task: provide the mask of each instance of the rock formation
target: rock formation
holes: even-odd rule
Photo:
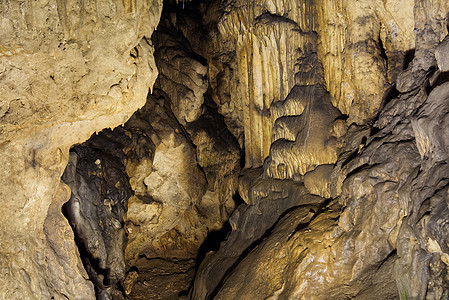
[[[163,1],[113,1],[4,1],[0,4],[1,18],[1,44],[0,155],[2,163],[0,196],[2,221],[0,225],[0,297],[7,299],[92,299],[94,295],[93,286],[81,264],[69,225],[62,217],[60,207],[69,197],[66,186],[59,181],[68,161],[69,150],[72,145],[87,140],[94,132],[124,123],[136,109],[144,105],[148,90],[152,87],[157,75],[150,38],[159,21]]]
[[[1,208],[0,237],[0,299],[371,299],[446,299],[449,295],[448,196],[448,137],[445,129],[449,111],[449,4],[440,0],[305,0],[91,1],[6,1],[1,2],[0,97]]]
[[[237,177],[240,171],[240,151],[237,141],[227,130],[211,100],[204,95],[208,87],[205,75],[207,67],[202,64],[201,57],[188,47],[188,42],[176,29],[164,12],[162,22],[153,36],[156,63],[160,73],[155,85],[154,93],[148,96],[145,106],[136,112],[124,126],[92,136],[86,143],[73,147],[68,167],[62,179],[72,189],[72,197],[65,207],[69,219],[87,259],[85,263],[90,278],[95,284],[98,297],[106,299],[127,296],[133,299],[159,298],[164,299],[177,297],[180,292],[186,293],[193,278],[198,251],[210,232],[220,230],[234,208],[235,204],[233,197],[237,187]]]
[[[447,79],[443,54],[446,47],[448,5],[437,1],[394,2],[348,1],[306,1],[300,6],[289,6],[289,2],[255,2],[252,7],[243,1],[229,1],[218,21],[223,31],[239,36],[238,30],[250,23],[256,26],[274,26],[279,31],[285,30],[285,24],[299,28],[300,34],[317,33],[312,52],[317,51],[317,60],[309,60],[310,72],[290,67],[289,74],[296,74],[296,85],[281,103],[272,98],[265,108],[275,112],[272,140],[268,142],[270,153],[260,173],[248,172],[240,180],[240,194],[246,194],[247,206],[238,208],[230,218],[233,230],[218,250],[203,261],[196,276],[192,299],[234,299],[238,298],[291,299],[444,299],[447,295],[447,237],[445,231],[447,200],[447,183],[444,175],[446,155],[444,131]],[[310,202],[307,196],[287,186],[303,182],[310,193],[327,198]],[[277,48],[280,56],[287,47],[303,50],[307,47],[290,37]],[[281,203],[279,199],[293,202],[279,214],[268,202]],[[328,100],[344,115],[323,113]],[[265,145],[264,139],[251,134],[245,142]],[[259,47],[251,47],[246,57],[260,57]],[[259,162],[259,153],[245,147],[247,156],[255,156]],[[252,107],[257,108],[258,96],[246,97],[255,103]],[[244,123],[245,130],[253,130],[253,123]],[[320,84],[329,91],[330,96],[320,91]],[[274,186],[270,182],[276,178],[284,179]],[[309,125],[312,138],[307,140]],[[266,23],[267,11],[272,21]],[[258,69],[248,68],[254,74]],[[307,88],[315,92],[302,92]],[[261,231],[259,223],[266,225]]]

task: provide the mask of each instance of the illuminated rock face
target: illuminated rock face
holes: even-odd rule
[[[84,250],[82,258],[98,295],[103,298],[126,297],[133,299],[164,299],[177,297],[179,292],[186,293],[193,278],[198,251],[210,232],[222,230],[224,224],[235,207],[234,195],[237,188],[237,179],[240,172],[240,151],[237,140],[227,130],[211,99],[205,93],[208,87],[204,60],[190,48],[187,40],[168,19],[169,14],[164,13],[162,21],[152,39],[155,45],[155,60],[160,73],[152,94],[148,96],[146,104],[140,109],[121,127],[103,131],[93,136],[85,143],[72,147],[69,163],[62,180],[72,189],[72,197],[64,208],[77,238],[80,249]]]
[[[85,141],[96,131],[122,124],[140,107],[144,105],[148,91],[152,87],[157,75],[150,38],[159,21],[163,1],[118,1],[34,1],[30,2],[4,1],[0,4],[1,25],[0,70],[0,157],[3,166],[0,170],[2,187],[0,194],[2,220],[0,224],[0,297],[6,299],[64,299],[94,299],[94,291],[81,264],[73,239],[73,234],[59,207],[70,197],[67,189],[59,180],[67,164],[69,148],[74,144]]]
[[[445,125],[449,93],[446,73],[448,4],[438,1],[283,1],[274,3],[267,1],[252,6],[244,1],[228,1],[218,22],[221,34],[235,36],[240,79],[247,70],[250,83],[243,80],[247,94],[242,103],[250,103],[249,108],[257,111],[260,98],[254,90],[268,90],[269,82],[262,80],[262,87],[253,88],[256,69],[246,68],[242,62],[257,58],[260,66],[260,48],[251,46],[263,39],[256,34],[245,41],[244,36],[268,24],[277,32],[285,32],[286,24],[302,29],[298,35],[313,31],[316,36],[312,53],[317,52],[312,79],[300,68],[289,67],[288,74],[297,74],[296,83],[291,85],[289,95],[263,105],[275,119],[266,136],[262,130],[245,137],[247,167],[258,166],[265,160],[263,168],[245,171],[239,181],[239,191],[246,204],[238,208],[230,219],[233,230],[218,250],[207,257],[199,268],[194,284],[193,299],[233,299],[237,298],[292,299],[439,299],[447,297],[447,212],[448,187],[445,175],[447,156]],[[308,48],[291,37],[278,48],[278,55],[287,47],[298,51],[290,51],[290,57]],[[312,140],[307,140],[307,114],[310,110]],[[254,118],[247,122],[243,117],[244,130],[253,130]],[[320,197],[313,200],[300,191],[304,189]],[[284,22],[267,22],[267,11],[274,18]],[[332,103],[343,115],[334,112],[326,103]],[[319,97],[303,90],[313,89]],[[303,65],[305,60],[296,59],[297,65]],[[283,76],[272,76],[280,81]]]
[[[436,299],[447,298],[449,253],[447,222],[448,208],[447,153],[448,77],[448,2],[436,0],[369,0],[261,1],[225,0],[199,2],[167,14],[157,35],[150,39],[161,15],[162,1],[97,1],[91,2],[69,1],[1,2],[0,29],[0,157],[1,161],[0,290],[1,299],[92,299],[97,297],[169,298],[188,288],[200,245],[211,231],[220,230],[233,209],[236,189],[245,203],[237,207],[228,221],[232,230],[225,241],[206,255],[198,269],[190,296],[194,299]],[[122,127],[93,136],[86,144],[71,146],[86,141],[93,133],[127,123]],[[239,144],[244,152],[245,169],[240,173]],[[154,269],[170,275],[170,283],[164,282]],[[61,213],[62,204],[72,198],[64,208],[74,231]],[[159,73],[153,94],[147,97]],[[165,5],[185,5],[168,0]]]
[[[220,36],[211,31],[210,46],[221,55],[210,55],[209,76],[214,92],[214,99],[232,132],[241,139],[241,144],[245,149],[245,167],[260,167],[270,155],[267,171],[268,176],[279,178],[291,178],[303,175],[318,165],[336,162],[336,148],[334,144],[333,123],[339,112],[329,110],[330,103],[346,116],[348,123],[366,124],[374,119],[382,103],[384,92],[396,79],[398,74],[403,68],[406,57],[410,56],[415,46],[413,1],[390,1],[376,4],[364,1],[221,1],[221,14],[215,17]],[[295,109],[281,107],[281,102],[301,102],[292,95],[305,86],[314,87],[303,93],[303,103],[292,104]],[[434,27],[444,38],[444,13],[439,12],[439,4],[434,4],[438,17]],[[281,157],[286,157],[291,162],[286,164]],[[315,137],[316,141],[308,140],[309,136]],[[314,105],[322,108],[317,112]],[[310,127],[316,132],[310,134]],[[315,119],[312,127],[310,119]],[[305,112],[305,105],[309,106]]]
[[[237,88],[232,84],[234,95],[225,95],[217,93],[217,102],[230,124],[240,124],[240,131],[244,133],[245,159],[247,167],[260,167],[269,154],[271,144],[277,139],[272,124],[285,115],[273,113],[273,105],[280,101],[284,101],[295,86],[322,84],[329,93],[332,104],[348,117],[349,123],[365,124],[374,118],[381,104],[385,88],[396,80],[397,74],[402,70],[404,58],[408,51],[415,48],[413,1],[389,1],[375,4],[368,1],[242,1],[222,1],[222,12],[217,22],[223,40],[232,40],[234,44],[236,66],[231,73],[226,67],[215,64],[221,71],[217,77],[217,83],[223,75],[229,82],[238,82]],[[321,155],[320,163],[335,162],[335,155],[328,152]],[[444,13],[438,12],[439,4],[434,4],[440,21],[444,21]],[[318,59],[314,62],[310,58],[311,53],[318,53]],[[316,72],[317,64],[323,65],[322,73]],[[226,112],[228,107],[235,107],[232,114]],[[284,171],[283,177],[291,177],[288,171]],[[226,84],[216,85],[227,91]],[[304,158],[301,162],[307,164],[312,162]],[[295,112],[297,117],[302,112]],[[303,143],[299,137],[298,143]]]

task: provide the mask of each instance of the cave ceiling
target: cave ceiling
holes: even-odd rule
[[[23,1],[7,0],[0,3],[0,299],[402,299],[447,299],[449,295],[449,177],[449,74],[449,4],[442,0],[211,0],[207,1],[157,0],[51,0]]]

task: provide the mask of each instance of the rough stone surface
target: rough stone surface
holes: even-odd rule
[[[176,28],[171,24],[169,19],[165,18],[164,22],[169,24],[160,24],[158,31],[154,38],[157,50],[155,56],[160,74],[158,82],[158,87],[165,91],[171,100],[171,108],[177,119],[181,124],[185,125],[198,119],[202,113],[202,105],[204,101],[204,94],[207,90],[208,86],[206,76],[208,67],[198,60],[198,55],[189,46],[189,41],[184,37],[176,32]]]
[[[70,153],[68,165],[61,179],[71,188],[71,198],[64,206],[64,212],[70,222],[75,233],[78,246],[82,254],[82,260],[91,280],[95,285],[97,294],[104,298],[120,298],[119,284],[123,284],[127,268],[124,259],[124,249],[126,245],[125,231],[122,224],[127,205],[127,201],[132,192],[129,184],[129,180],[125,173],[124,161],[125,155],[121,150],[130,139],[123,133],[123,128],[118,128],[119,135],[109,130],[93,136],[84,144],[73,147]]]
[[[139,299],[151,297],[164,299],[177,297],[178,293],[186,293],[194,274],[194,268],[200,247],[211,231],[220,231],[235,206],[233,196],[237,187],[237,177],[240,171],[240,152],[237,141],[227,130],[211,99],[204,92],[208,85],[204,83],[205,67],[198,69],[200,57],[187,48],[188,42],[166,18],[171,14],[164,13],[163,20],[154,36],[156,51],[156,62],[161,72],[153,94],[148,96],[146,105],[136,112],[124,126],[94,135],[85,143],[72,148],[71,158],[63,178],[72,188],[72,198],[65,207],[83,253],[84,264],[100,298],[121,298]],[[197,99],[181,97],[178,92],[195,89]],[[192,101],[197,101],[197,107],[190,111]],[[156,289],[151,296],[145,289]],[[187,78],[197,79],[198,86]],[[189,119],[184,113],[195,116]]]
[[[449,39],[447,36],[438,46],[435,52],[435,57],[437,61],[438,67],[441,72],[448,72],[449,70],[449,60],[447,54],[448,52],[449,54]]]
[[[94,297],[92,283],[89,279],[80,258],[78,250],[74,243],[74,233],[67,224],[67,219],[61,214],[62,206],[69,197],[70,191],[67,186],[61,182],[56,192],[55,197],[50,205],[47,216],[44,222],[44,231],[46,238],[47,246],[44,254],[48,265],[45,282],[47,286],[55,290],[54,299],[66,299],[67,295],[71,295],[71,299],[89,299]],[[35,274],[29,274],[22,268],[19,272],[26,279],[30,279]]]
[[[304,126],[298,121],[307,111],[306,106],[324,97],[311,97],[295,106],[289,103],[291,96],[284,95],[282,114],[293,111],[297,119],[278,114],[274,123],[272,139],[280,138],[283,144],[300,140],[305,153],[295,153],[290,156],[276,154],[277,142],[269,142],[270,153],[262,170],[248,170],[240,180],[239,191],[249,208],[258,206],[258,196],[269,202],[284,194],[299,205],[308,195],[286,190],[278,190],[265,182],[261,191],[257,180],[267,180],[271,177],[284,179],[282,185],[304,184],[309,192],[330,199],[313,209],[302,206],[276,215],[280,218],[257,234],[250,230],[258,222],[249,220],[265,215],[264,211],[238,208],[230,219],[234,229],[217,252],[210,254],[202,263],[197,274],[192,295],[193,299],[414,299],[444,299],[447,295],[448,279],[446,217],[448,184],[446,177],[447,141],[445,130],[447,120],[448,78],[444,68],[448,5],[438,1],[333,1],[305,2],[303,6],[290,6],[294,1],[257,3],[253,6],[237,1],[227,1],[218,26],[222,34],[233,34],[238,42],[245,31],[265,19],[263,11],[276,12],[276,16],[289,19],[306,33],[307,25],[313,24],[313,31],[318,33],[316,40],[317,57],[315,82],[307,84],[307,74],[291,67],[289,73],[295,73],[309,88],[320,82],[322,76],[331,101],[344,116],[336,114],[326,126],[321,126],[319,116],[311,124],[317,131],[313,145],[317,146],[332,137],[335,143],[332,161],[308,163],[317,153],[317,149],[308,148],[298,134]],[[259,151],[246,150],[246,155],[259,160]],[[290,38],[288,47],[305,48]],[[238,233],[248,231],[247,239],[235,239]],[[271,102],[270,111],[275,112],[280,102]],[[245,146],[253,142],[253,136],[245,135]],[[253,57],[257,57],[257,47],[248,47]],[[273,161],[279,161],[283,171],[276,173],[281,167],[273,168]],[[247,70],[249,78],[257,69],[250,66]],[[244,123],[245,130],[253,130],[253,123]],[[281,32],[284,25],[269,22]],[[230,249],[238,249],[237,254],[229,255]],[[256,96],[248,96],[249,101],[258,101]],[[318,71],[322,63],[324,72]],[[232,223],[236,219],[246,221]]]
[[[46,251],[57,251],[52,256],[60,261],[69,256],[72,262],[76,262],[73,239],[63,242],[51,249],[43,229],[52,201],[62,201],[55,197],[63,170],[67,164],[69,148],[74,144],[85,140],[96,131],[124,123],[134,111],[145,103],[146,96],[157,75],[150,38],[161,13],[162,1],[95,1],[89,2],[53,1],[3,1],[0,5],[1,44],[0,51],[0,155],[3,166],[0,170],[0,195],[2,220],[0,224],[0,297],[6,299],[58,299],[62,297],[90,299],[95,298],[90,284],[83,284],[86,288],[80,295],[76,283],[85,281],[85,272],[73,265],[69,268],[57,268],[57,264],[64,266],[65,262],[51,262],[52,271],[45,255]],[[53,271],[63,272],[48,283],[47,274]],[[60,225],[69,228],[66,221]],[[58,288],[65,285],[64,293]]]
[[[193,299],[206,299],[215,295],[220,288],[226,276],[232,272],[234,267],[257,245],[257,241],[263,240],[264,237],[284,213],[293,207],[302,206],[300,216],[302,222],[308,223],[324,199],[320,197],[309,195],[303,184],[295,182],[261,178],[263,169],[247,170],[239,180],[239,191],[247,204],[238,207],[229,220],[232,230],[227,239],[220,245],[220,249],[216,252],[209,253],[203,261],[197,273],[192,296]]]
[[[214,98],[233,133],[243,137],[241,144],[245,146],[245,163],[247,167],[260,167],[268,155],[276,134],[271,124],[284,115],[273,114],[271,108],[277,101],[284,101],[296,85],[313,85],[321,82],[330,93],[332,103],[344,114],[348,116],[348,123],[365,124],[373,119],[382,105],[384,90],[395,81],[398,75],[408,63],[415,47],[413,1],[355,1],[351,0],[329,1],[301,1],[301,6],[295,1],[256,1],[228,0],[224,1],[214,1],[204,10],[204,22],[209,32],[207,36],[210,51],[203,51],[209,62],[209,80],[214,91]],[[445,36],[441,18],[444,4],[432,3],[432,10],[438,17],[432,26],[441,33],[440,39]],[[310,59],[312,53],[318,54],[318,61],[323,67],[322,71],[317,73],[317,62]],[[209,11],[214,9],[220,2],[220,15]]]
[[[144,152],[145,148],[139,140],[143,138],[147,140],[146,144],[151,144],[149,155],[135,155],[127,161],[126,168],[135,196],[129,200],[128,211],[125,217],[125,225],[129,239],[125,252],[125,258],[129,267],[138,266],[139,278],[135,281],[137,290],[131,292],[130,297],[137,297],[141,291],[140,286],[151,279],[153,272],[146,272],[156,259],[162,259],[159,264],[167,263],[166,268],[180,263],[179,268],[188,260],[195,261],[201,245],[212,231],[220,231],[236,204],[233,198],[237,188],[237,178],[240,171],[240,150],[237,141],[230,133],[212,101],[206,93],[207,83],[204,77],[207,69],[203,64],[203,59],[192,48],[186,47],[188,40],[169,18],[173,15],[167,12],[154,37],[156,46],[156,62],[162,73],[156,84],[157,88],[155,97],[150,96],[145,107],[134,116],[125,126],[129,130],[133,131],[135,142],[125,150],[129,157],[131,153]],[[187,289],[193,277],[193,269],[189,271],[180,279],[176,279],[176,272],[172,272],[172,280]],[[158,289],[162,293],[175,295],[183,290],[172,289],[159,281]],[[174,89],[179,91],[186,90],[192,91],[196,98],[179,98]],[[161,53],[176,53],[175,60],[171,60]],[[184,114],[190,112],[195,116],[191,118]],[[146,210],[150,214],[142,214]]]
[[[220,230],[234,207],[233,195],[237,186],[236,181],[240,168],[238,143],[228,132],[227,137],[216,135],[225,128],[223,123],[217,123],[218,116],[213,116],[213,109],[204,108],[207,113],[188,126],[187,130],[179,124],[170,109],[169,99],[159,90],[154,90],[158,96],[150,95],[145,106],[133,115],[124,126],[92,136],[86,143],[72,147],[69,164],[62,179],[72,188],[72,197],[65,207],[66,214],[75,231],[89,277],[94,282],[98,297],[123,299],[119,286],[124,286],[125,294],[132,299],[145,299],[149,296],[144,290],[153,287],[157,290],[152,297],[164,299],[172,297],[187,289],[194,274],[195,260],[200,247],[210,231]]]
[[[186,298],[203,299],[448,299],[448,150],[449,80],[447,63],[448,1],[433,0],[276,0],[164,1],[166,11],[157,33],[150,39],[161,12],[161,1],[3,1],[0,5],[0,157],[4,167],[0,171],[0,215],[0,299]],[[88,143],[73,147],[101,129],[123,124],[147,99],[146,105],[122,127],[93,136]],[[156,64],[161,74],[153,94],[145,98],[156,77]],[[71,189],[71,201],[62,208],[69,195],[68,187],[59,180],[68,163],[64,179]],[[207,244],[227,234],[219,248]],[[237,186],[243,203],[234,210]],[[238,180],[241,152],[246,167]],[[187,290],[196,268],[196,276],[191,291]],[[233,211],[227,233],[224,223]],[[65,210],[74,232],[60,211]]]

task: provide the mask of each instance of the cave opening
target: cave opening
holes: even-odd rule
[[[152,38],[159,75],[152,92],[148,95],[146,104],[121,126],[96,133],[88,141],[71,147],[69,161],[62,178],[72,191],[70,200],[63,206],[63,213],[73,229],[80,256],[89,278],[93,282],[97,299],[175,299],[187,297],[198,265],[208,252],[217,250],[220,242],[225,238],[231,229],[228,220],[235,207],[244,201],[237,194],[237,179],[243,164],[243,151],[236,136],[229,130],[225,119],[220,113],[214,98],[215,92],[208,82],[209,60],[205,43],[208,33],[200,12],[207,8],[207,1],[165,1],[160,23]],[[130,53],[137,60],[143,50],[135,48]]]
[[[449,70],[448,1],[350,0],[329,1],[169,0],[14,1],[0,1],[1,20],[0,71],[0,216],[0,299],[278,299],[448,299],[449,291],[449,151]]]

